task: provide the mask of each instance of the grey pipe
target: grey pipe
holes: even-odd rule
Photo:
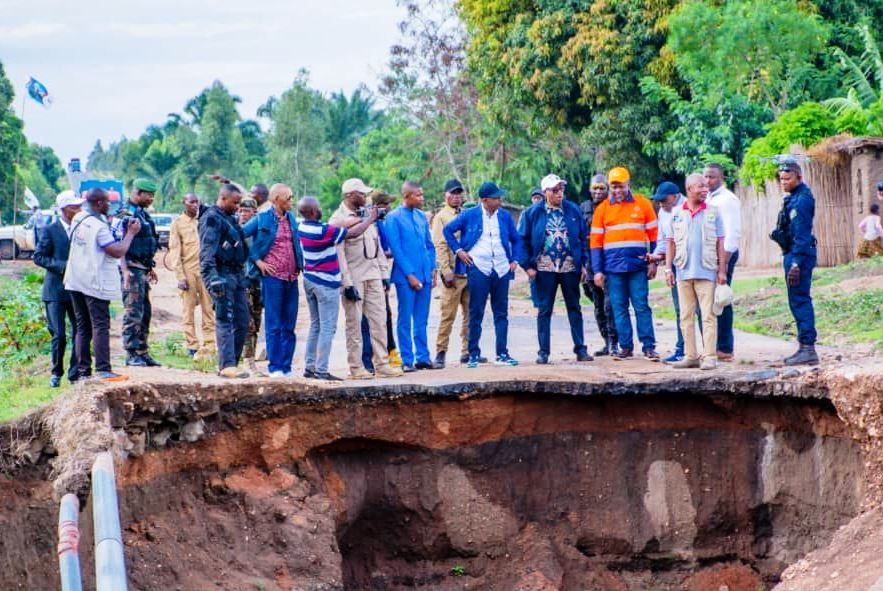
[[[58,533],[58,554],[61,584],[62,591],[82,591],[82,585],[79,556],[78,552],[79,546],[79,530],[78,526],[79,506],[79,500],[75,494],[66,494],[61,501],[59,514]]]
[[[95,540],[96,591],[127,591],[127,586],[123,548],[120,526],[117,494],[114,473],[113,458],[109,451],[97,455],[92,471],[92,487]]]

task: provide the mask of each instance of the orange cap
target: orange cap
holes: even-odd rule
[[[610,170],[608,174],[608,183],[625,183],[629,182],[630,178],[630,174],[627,168],[623,167],[615,167]]]

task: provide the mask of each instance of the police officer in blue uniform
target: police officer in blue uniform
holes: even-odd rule
[[[803,181],[801,168],[795,160],[788,158],[779,163],[779,182],[785,193],[783,207],[779,214],[776,228],[770,237],[782,247],[789,305],[797,326],[799,347],[798,351],[784,360],[785,365],[817,365],[819,360],[815,347],[817,337],[813,304],[811,294],[812,273],[817,261],[816,239],[813,235],[813,226],[815,202],[812,192]]]
[[[236,216],[242,196],[241,190],[233,184],[224,183],[221,187],[217,203],[202,212],[199,217],[198,230],[200,241],[200,270],[203,281],[212,298],[216,316],[216,337],[218,353],[219,373],[222,377],[239,378],[248,377],[248,373],[237,368],[244,346],[249,325],[249,311],[246,291],[248,286],[245,270],[248,254],[246,239]]]
[[[121,264],[123,300],[125,309],[122,328],[123,345],[127,353],[126,366],[156,367],[161,365],[148,354],[148,339],[152,312],[152,308],[149,295],[151,283],[156,283],[157,279],[154,257],[159,247],[159,237],[154,223],[146,209],[152,205],[157,187],[154,181],[143,178],[139,178],[134,181],[132,195],[128,201],[117,214],[117,224],[123,228],[134,219],[140,222],[141,229],[135,236]],[[124,228],[119,235],[125,234]]]

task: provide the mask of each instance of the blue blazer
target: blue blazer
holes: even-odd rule
[[[270,209],[258,214],[242,227],[243,231],[247,238],[253,238],[249,253],[249,275],[253,277],[259,276],[260,272],[254,264],[257,260],[263,259],[268,253],[275,239],[278,226],[275,209]],[[294,215],[289,211],[286,215],[290,225],[297,269],[303,270],[303,258],[298,233],[298,224]]]
[[[541,201],[527,208],[522,214],[519,224],[519,233],[524,245],[524,256],[519,262],[524,269],[536,268],[536,258],[543,253],[546,236],[547,213],[546,212],[545,201]],[[577,270],[589,264],[588,245],[588,232],[584,216],[578,205],[565,199],[561,205],[568,236],[569,247],[574,264]]]
[[[480,205],[464,210],[443,228],[443,234],[450,248],[455,253],[461,249],[468,252],[476,245],[483,232],[483,209]],[[500,229],[500,237],[509,262],[518,262],[523,256],[522,242],[511,216],[505,209],[499,208],[496,213]],[[460,240],[456,236],[456,232],[460,232]],[[510,278],[514,275],[510,273]]]
[[[424,284],[430,284],[436,265],[436,253],[426,216],[421,210],[409,210],[403,206],[400,206],[387,215],[383,223],[383,232],[393,256],[393,265],[390,279],[395,284],[407,283],[407,275],[413,275]]]

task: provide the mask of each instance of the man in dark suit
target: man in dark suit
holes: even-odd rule
[[[68,371],[69,383],[75,383],[79,377],[78,370],[79,365],[73,341],[75,322],[73,305],[70,297],[63,284],[63,278],[68,258],[70,241],[71,223],[74,216],[80,209],[83,201],[72,191],[62,191],[55,202],[60,217],[53,223],[45,227],[39,234],[35,253],[33,257],[35,264],[46,269],[42,293],[51,340],[52,354],[52,373],[49,385],[54,388],[59,387],[64,370],[64,356],[67,343],[67,333],[65,323],[65,317],[69,319],[71,340],[71,353]]]

